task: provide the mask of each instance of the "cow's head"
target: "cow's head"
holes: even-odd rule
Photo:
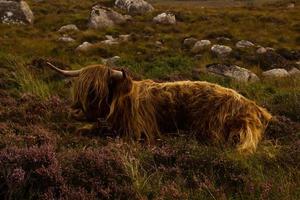
[[[90,121],[95,121],[99,118],[106,118],[110,112],[112,102],[121,97],[124,96],[130,92],[132,87],[132,79],[128,76],[124,70],[121,71],[112,69],[102,65],[96,65],[88,66],[79,70],[72,70],[74,71],[64,70],[60,69],[54,66],[50,63],[47,64],[53,69],[67,77],[75,77],[77,78],[74,85],[73,94],[73,99],[72,112],[73,116],[79,119],[83,119],[84,118]]]

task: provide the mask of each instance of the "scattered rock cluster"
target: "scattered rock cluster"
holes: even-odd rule
[[[230,46],[222,44],[225,40],[227,45],[232,39],[225,37],[216,37],[217,44],[214,44],[209,40],[204,39],[200,40],[192,37],[183,40],[183,46],[188,49],[200,59],[203,51],[209,51],[218,58],[225,58],[236,53],[249,50],[254,50],[256,60],[263,70],[262,76],[266,78],[277,78],[293,76],[300,74],[300,52],[291,52],[284,50],[276,50],[272,48],[260,46],[246,40],[241,40]],[[140,15],[154,11],[154,9],[152,5],[143,0],[115,0],[115,8],[126,11],[129,15],[124,15],[119,13],[111,8],[98,5],[93,6],[90,14],[88,28],[100,30],[113,27],[113,26],[125,23],[133,19],[130,15]],[[0,22],[10,24],[33,24],[34,16],[27,3],[21,0],[0,0]],[[215,64],[206,65],[207,72],[234,79],[238,81],[249,82],[259,81],[258,76],[247,69],[235,65]],[[76,48],[75,52],[85,52],[89,51],[95,47],[106,45],[116,45],[122,42],[126,42],[130,40],[131,35],[120,35],[116,38],[106,34],[105,40],[96,43],[84,42]],[[60,34],[58,41],[66,43],[71,43],[76,41],[73,37],[76,32],[80,31],[78,27],[74,24],[63,25],[57,32]],[[175,15],[169,12],[163,12],[153,18],[153,23],[165,25],[173,25],[177,23]],[[116,56],[109,59],[104,59],[103,62],[113,66],[120,57]],[[293,67],[288,67],[287,59],[295,61]],[[163,43],[160,41],[156,41],[154,46],[162,47]],[[292,8],[296,5],[292,4],[287,7]],[[248,57],[251,61],[251,56]]]
[[[120,43],[121,42],[128,42],[130,40],[130,36],[129,34],[127,35],[119,35],[119,37],[117,38],[115,38],[110,35],[106,35],[105,37],[106,39],[102,41],[95,43],[84,42],[76,48],[76,52],[87,52],[96,47],[100,45],[101,46],[106,45],[110,46],[112,45],[116,45]]]
[[[288,51],[284,49],[280,50],[276,50],[272,48],[268,47],[263,47],[246,40],[242,40],[235,43],[236,50],[240,51],[244,49],[247,53],[247,50],[253,51],[256,47],[256,55],[254,55],[256,62],[260,65],[262,69],[267,70],[262,73],[263,78],[279,78],[293,76],[300,74],[300,70],[296,67],[289,67],[287,59],[292,60],[299,60],[300,56],[299,52],[292,51]],[[208,50],[214,55],[220,58],[224,58],[230,55],[234,57],[233,53],[233,49],[229,46],[217,44],[212,44],[211,40],[199,40],[193,37],[188,38],[184,39],[183,44],[184,47],[190,50],[190,52],[196,55],[195,58],[201,57],[201,53]],[[210,64],[206,66],[206,71],[213,74],[234,79],[238,81],[249,82],[260,81],[257,75],[247,69],[235,65],[231,65],[216,63],[218,64]],[[220,36],[215,40],[220,41]],[[230,39],[226,39],[226,41],[230,41]],[[296,61],[294,65],[298,65]]]

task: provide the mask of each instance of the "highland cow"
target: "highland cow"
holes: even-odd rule
[[[183,81],[159,83],[152,80],[134,81],[124,70],[120,71],[108,68],[102,65],[96,65],[88,66],[80,70],[72,71],[62,70],[48,63],[53,69],[67,76],[77,77],[74,87],[73,97],[74,105],[71,107],[76,111],[80,111],[90,120],[95,121],[99,118],[104,119],[112,126],[115,131],[126,138],[137,140],[144,138],[151,143],[162,134],[179,130],[185,130],[191,134],[195,135],[200,141],[208,139],[215,143],[232,144],[236,145],[238,150],[242,152],[254,152],[261,138],[268,123],[271,119],[271,115],[263,108],[259,106],[253,101],[247,99],[235,91],[218,85],[202,81]]]

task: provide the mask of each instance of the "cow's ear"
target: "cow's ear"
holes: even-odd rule
[[[123,75],[123,79],[126,79],[127,77],[128,76],[126,71],[122,68],[122,70],[121,70]]]
[[[117,79],[112,80],[113,84],[113,89],[115,94],[125,94],[131,91],[133,82],[131,78],[126,71],[127,70],[121,69],[118,71],[122,73],[121,77],[120,75]]]

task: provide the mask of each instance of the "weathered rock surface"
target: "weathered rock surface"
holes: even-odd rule
[[[258,81],[260,80],[257,75],[250,71],[250,70],[234,65],[216,64],[211,64],[206,66],[207,71],[214,74],[226,77],[231,78],[238,81],[245,82],[253,82]]]
[[[205,49],[207,49],[211,44],[212,43],[208,40],[199,40],[201,41],[197,41],[194,45],[191,51],[193,52],[191,53],[198,53],[204,50]]]
[[[90,16],[88,27],[94,29],[103,29],[107,28],[112,27],[118,24],[122,24],[131,19],[131,17],[126,15],[123,15],[109,8],[103,6],[97,5],[95,5],[92,9]]]
[[[228,46],[222,45],[214,45],[211,47],[211,51],[218,56],[219,56],[223,57],[228,55],[232,52],[232,48]]]
[[[34,20],[34,16],[28,4],[24,1],[12,1],[0,0],[0,20],[2,23],[11,24],[33,24]]]
[[[287,6],[288,9],[294,9],[295,7],[295,3],[289,3]]]
[[[121,9],[125,10],[130,14],[142,14],[153,11],[154,9],[152,5],[147,2],[143,0],[116,0],[115,2],[115,6]]]
[[[153,18],[153,22],[160,24],[162,24],[171,25],[176,24],[176,18],[174,14],[168,13],[162,13]]]
[[[257,54],[263,54],[267,52],[267,49],[264,47],[259,47],[256,51]]]
[[[122,34],[124,35],[119,35],[119,40],[122,42],[128,42],[130,39],[131,35],[129,34]]]
[[[249,48],[255,46],[252,42],[244,40],[242,40],[238,42],[237,41],[236,46],[238,48]]]
[[[282,56],[284,58],[288,60],[295,61],[299,60],[300,58],[300,51],[298,50],[299,51],[295,50],[291,50],[284,48],[280,48],[276,50],[275,51],[275,52]]]
[[[119,40],[115,38],[114,39],[111,35],[107,35],[105,36],[106,38],[107,39],[100,42],[101,44],[110,45],[114,45],[119,44]]]
[[[119,56],[115,56],[110,58],[104,59],[102,59],[103,64],[114,67],[115,65],[116,67],[117,63],[121,58]]]
[[[70,25],[65,25],[61,27],[58,31],[60,33],[72,32],[76,32],[80,30],[78,28],[77,26],[73,24],[68,24]]]
[[[91,49],[91,47],[92,49],[94,45],[88,42],[83,42],[82,44],[77,47],[75,51],[80,52],[85,52]]]
[[[297,76],[300,75],[300,70],[294,67],[293,69],[292,67],[292,69],[288,71],[289,75],[293,76]]]
[[[183,42],[183,46],[187,48],[192,48],[198,40],[196,38],[192,37],[188,38],[185,38]]]
[[[227,37],[217,37],[216,40],[220,42],[227,42],[231,41],[231,39]]]
[[[61,37],[57,40],[68,43],[69,42],[74,42],[75,40],[71,37],[67,36],[63,36]]]
[[[264,53],[260,54],[257,55],[258,63],[262,69],[267,70],[277,68],[284,68],[287,66],[288,62],[286,59],[279,54],[272,50],[266,49],[268,50]]]
[[[262,73],[263,76],[267,78],[279,78],[288,77],[290,75],[287,70],[278,68],[270,70],[269,70]]]

